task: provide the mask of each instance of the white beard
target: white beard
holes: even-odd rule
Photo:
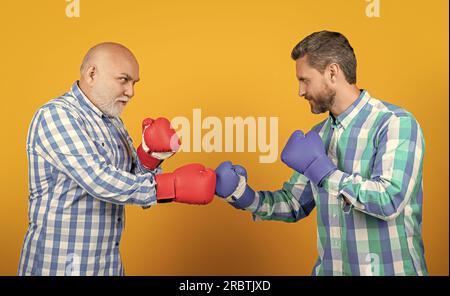
[[[99,104],[98,107],[105,115],[112,117],[119,117],[122,112],[124,108],[124,106],[119,102],[115,100],[113,102],[111,99],[111,101]]]

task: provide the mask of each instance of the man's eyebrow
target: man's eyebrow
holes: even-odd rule
[[[136,80],[133,79],[129,74],[125,73],[121,73],[120,75],[127,76],[125,77],[129,80],[133,80],[135,83],[140,81],[140,78],[139,78]]]

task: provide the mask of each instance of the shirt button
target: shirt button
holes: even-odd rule
[[[115,245],[116,247],[119,246],[119,242],[116,242]]]
[[[120,222],[123,220],[120,218],[119,217],[117,221]]]
[[[118,145],[118,149],[121,149],[121,145]]]

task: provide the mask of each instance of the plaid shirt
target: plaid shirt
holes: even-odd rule
[[[254,202],[246,209],[253,212],[253,220],[279,220],[287,222],[294,222],[307,216],[316,206],[317,210],[317,243],[319,256],[312,273],[316,275],[427,275],[422,236],[422,169],[424,153],[424,140],[420,126],[410,113],[396,106],[372,98],[367,91],[362,91],[358,99],[343,113],[336,118],[331,116],[313,128],[322,138],[329,158],[337,165],[338,170],[325,179],[321,188],[311,183],[305,176],[295,172],[281,190],[256,192]],[[344,195],[351,204],[345,203]]]
[[[147,171],[139,164],[132,141],[119,118],[107,117],[83,95],[76,81],[68,93],[47,103],[37,111],[30,125],[27,140],[27,148],[29,168],[29,224],[25,237],[19,265],[19,275],[124,275],[119,249],[120,240],[125,223],[124,204],[138,205],[145,208],[156,203],[154,176],[160,169],[151,172]]]

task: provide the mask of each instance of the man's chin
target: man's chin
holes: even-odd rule
[[[123,111],[115,113],[111,116],[114,117],[119,118],[121,116],[122,112]]]
[[[124,110],[119,110],[121,111],[105,112],[103,113],[109,117],[112,117],[119,118],[123,111]]]
[[[314,114],[321,114],[326,112],[329,110],[322,109],[318,109],[312,106],[311,107],[311,112]]]
[[[311,113],[315,114],[319,114],[324,112],[320,112],[320,110],[318,110],[316,106],[310,101],[309,100],[310,105]]]
[[[118,103],[121,104],[120,106],[116,106],[116,108],[112,110],[111,109],[111,114],[110,116],[119,118],[120,116],[123,112],[125,108],[125,104],[124,103],[122,107],[122,104],[123,103]]]

